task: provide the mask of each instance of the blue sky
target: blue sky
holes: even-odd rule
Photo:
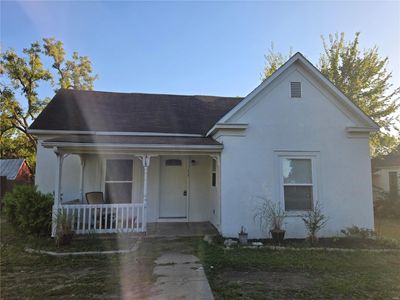
[[[100,77],[95,84],[95,89],[109,91],[244,96],[258,85],[264,64],[264,54],[273,41],[277,50],[287,52],[291,46],[294,52],[300,51],[315,64],[318,58],[322,50],[321,35],[344,31],[350,39],[356,31],[361,31],[361,48],[378,45],[382,56],[388,56],[390,60],[389,69],[393,71],[393,84],[400,86],[400,2],[300,2],[135,2],[131,1],[119,2],[94,1],[84,2],[74,1],[66,2],[2,1],[1,6],[1,43],[3,49],[12,48],[20,51],[34,41],[46,37],[54,37],[64,42],[68,54],[76,51],[91,58],[94,70]],[[41,86],[41,95],[51,96],[53,92],[49,86]]]

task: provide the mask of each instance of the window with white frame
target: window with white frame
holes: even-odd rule
[[[129,159],[106,159],[105,186],[105,199],[106,203],[132,203],[133,176],[133,160]]]
[[[282,157],[281,160],[282,172],[283,194],[285,210],[288,211],[298,211],[311,210],[313,205],[314,192],[313,179],[313,160],[309,158]]]
[[[213,158],[212,160],[212,164],[211,181],[211,185],[212,187],[216,187],[217,173],[216,174],[217,167],[217,163],[216,159]]]

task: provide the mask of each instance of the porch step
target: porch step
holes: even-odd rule
[[[146,237],[192,237],[208,235],[213,236],[218,235],[218,231],[216,229],[211,223],[207,222],[169,222],[165,223],[164,222],[160,223],[147,223],[147,232]]]

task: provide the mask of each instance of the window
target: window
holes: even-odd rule
[[[313,199],[312,158],[281,158],[282,165],[283,185],[283,191],[285,210],[290,211],[308,210],[312,209]]]
[[[105,199],[106,203],[132,203],[133,172],[133,160],[125,159],[113,159],[109,160],[106,160],[105,188]]]
[[[216,187],[216,175],[217,177],[216,170],[216,159],[212,159],[212,164],[211,181],[211,185],[212,187]]]
[[[301,82],[292,82],[290,83],[291,93],[291,97],[294,98],[301,98]]]
[[[165,165],[168,166],[180,166],[182,165],[182,161],[179,159],[168,159],[165,161]]]

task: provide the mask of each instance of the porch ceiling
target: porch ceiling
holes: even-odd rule
[[[126,149],[133,150],[151,150],[174,151],[178,150],[201,151],[209,151],[218,152],[222,150],[223,145],[209,137],[186,137],[164,136],[133,136],[103,135],[69,135],[67,136],[61,136],[45,140],[41,143],[44,147],[49,148],[57,147],[63,149],[100,150],[122,150]]]

